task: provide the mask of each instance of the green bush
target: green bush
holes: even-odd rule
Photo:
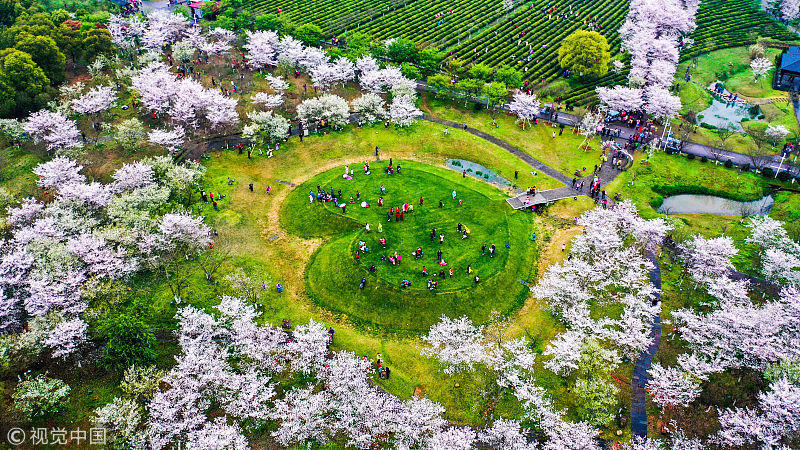
[[[482,171],[476,171],[475,174],[479,176],[483,175]]]
[[[149,326],[132,311],[112,316],[104,321],[99,328],[101,336],[108,340],[104,352],[104,362],[108,367],[118,370],[122,370],[133,365],[147,365],[155,361],[156,355],[156,340],[155,335]]]
[[[733,167],[733,162],[729,159],[724,162],[724,166],[729,169]]]
[[[696,157],[696,155],[691,153],[690,153],[686,155],[689,160],[694,160]]]
[[[751,166],[749,163],[745,163],[741,165],[741,170],[747,172],[748,172],[751,170]]]
[[[700,122],[700,127],[705,128],[711,130],[715,130],[718,128],[715,126],[704,122]]]
[[[65,404],[63,401],[70,391],[70,386],[61,380],[48,377],[46,373],[31,377],[23,377],[17,385],[15,390],[11,397],[14,402],[14,407],[29,419],[49,416],[58,412]]]
[[[774,178],[775,174],[775,171],[771,168],[767,167],[762,170],[762,175],[768,178]]]
[[[700,161],[704,163],[708,161],[708,158],[706,156],[702,156],[700,159]]]
[[[791,177],[791,175],[790,173],[786,171],[783,171],[778,173],[777,178],[781,181],[786,182],[790,181]]]
[[[484,174],[483,176],[485,179],[489,179],[489,175],[488,174]]]
[[[660,207],[663,202],[664,198],[660,196],[655,196],[657,197],[652,198],[649,203],[651,207],[655,210],[656,210]]]

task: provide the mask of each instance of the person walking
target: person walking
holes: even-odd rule
[[[249,188],[250,192],[254,192],[254,187],[253,183],[249,183]]]

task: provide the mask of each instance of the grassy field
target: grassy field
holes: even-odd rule
[[[427,95],[423,101],[422,109],[434,116],[458,122],[500,138],[565,174],[572,174],[576,169],[591,168],[598,163],[601,153],[599,139],[592,140],[591,144],[592,150],[588,151],[578,150],[584,136],[573,134],[570,128],[565,128],[562,136],[558,136],[558,128],[549,127],[542,121],[536,126],[527,125],[524,130],[517,124],[515,116],[504,114],[496,114],[495,120],[498,126],[492,126],[492,117],[490,112],[484,111],[477,112],[471,109],[466,109],[449,101],[439,100]],[[552,137],[552,132],[556,130],[556,138]]]
[[[404,332],[423,333],[443,315],[456,316],[466,315],[480,323],[486,322],[493,310],[506,315],[523,303],[528,289],[517,281],[528,280],[535,262],[535,252],[528,251],[533,226],[530,213],[512,211],[504,201],[505,196],[490,184],[470,178],[463,178],[457,172],[408,161],[394,160],[402,169],[401,174],[386,175],[374,164],[370,176],[357,169],[352,180],[344,180],[342,167],[321,173],[292,191],[281,209],[281,223],[288,232],[305,238],[323,235],[333,238],[315,253],[306,275],[309,294],[320,306],[347,316],[350,321],[383,332]],[[341,189],[346,208],[345,214],[333,203],[309,202],[309,190],[316,191],[316,185],[324,190]],[[388,210],[406,203],[413,205],[413,210],[399,222],[394,215],[387,221]],[[471,232],[465,240],[457,230],[458,223],[467,226]],[[364,241],[369,251],[354,258],[360,241]],[[391,264],[388,259],[399,253],[403,259],[400,265]],[[488,248],[481,256],[481,245],[497,247],[493,258]],[[427,279],[439,283],[435,291],[427,288]],[[423,249],[423,257],[418,259],[411,254],[418,248]],[[360,207],[358,198],[371,204],[369,208]],[[399,286],[404,279],[412,285],[404,289]],[[363,277],[368,281],[363,289],[358,286]],[[378,198],[384,198],[384,207],[378,207]],[[438,231],[434,239],[429,236],[434,227]],[[382,248],[379,238],[386,238],[386,247]],[[365,232],[364,224],[370,224],[372,232]],[[440,244],[438,234],[445,235],[444,241]],[[346,203],[348,198],[357,198],[354,203]],[[475,283],[474,276],[480,276],[480,283]],[[380,186],[386,193],[381,197]],[[372,265],[377,272],[368,271]],[[424,266],[428,275],[421,273]]]

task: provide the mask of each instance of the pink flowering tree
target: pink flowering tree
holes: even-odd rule
[[[176,154],[184,144],[185,138],[185,130],[181,127],[176,127],[172,129],[159,129],[153,130],[148,133],[148,141],[153,144],[163,146],[168,150],[170,154]]]
[[[25,131],[32,135],[36,142],[44,142],[48,150],[57,153],[65,152],[71,149],[79,148],[82,144],[79,138],[79,131],[75,122],[67,118],[64,114],[57,112],[52,112],[45,110],[41,110],[30,115],[24,125]]]

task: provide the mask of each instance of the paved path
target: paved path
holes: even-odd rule
[[[632,392],[631,419],[631,431],[634,436],[647,437],[648,428],[647,419],[645,386],[649,379],[649,370],[651,366],[652,360],[660,345],[661,335],[661,318],[659,313],[654,319],[651,325],[650,344],[646,350],[641,353],[635,362],[631,384]],[[651,301],[655,304],[660,302],[662,282],[661,273],[656,256],[653,252],[648,252],[647,257],[655,267],[649,273],[650,281],[659,291],[655,294],[655,298]]]
[[[464,128],[462,124],[452,121],[435,117],[425,114],[422,119],[456,129],[461,129],[485,140],[506,150],[528,164],[535,169],[565,184],[565,186],[559,188],[541,191],[534,195],[523,193],[506,200],[513,209],[521,209],[533,205],[552,202],[556,200],[578,196],[587,195],[594,173],[577,179],[583,182],[584,186],[583,190],[576,190],[571,187],[573,178],[557,170],[534,158],[525,152],[503,140],[471,127]],[[605,186],[619,175],[620,171],[614,169],[605,164],[598,173],[601,180],[601,186]]]
[[[721,149],[689,141],[684,141],[681,151],[688,154],[693,154],[698,158],[705,157],[709,160],[714,161],[718,161],[723,163],[728,160],[737,165],[749,164],[753,165],[753,158],[748,155]],[[789,164],[785,161],[782,165],[780,155],[772,155],[758,158],[760,161],[764,161],[764,166],[772,168],[774,170],[789,171],[797,175],[800,175],[800,168]],[[634,133],[634,129],[618,124],[607,124],[606,128],[620,131],[620,135],[616,140],[627,140],[631,139]],[[574,126],[580,122],[580,118],[571,114],[563,112],[559,112],[557,122],[570,126]],[[796,114],[799,118],[798,120],[800,125],[800,109],[796,108]],[[545,115],[539,115],[542,119],[549,120]]]

